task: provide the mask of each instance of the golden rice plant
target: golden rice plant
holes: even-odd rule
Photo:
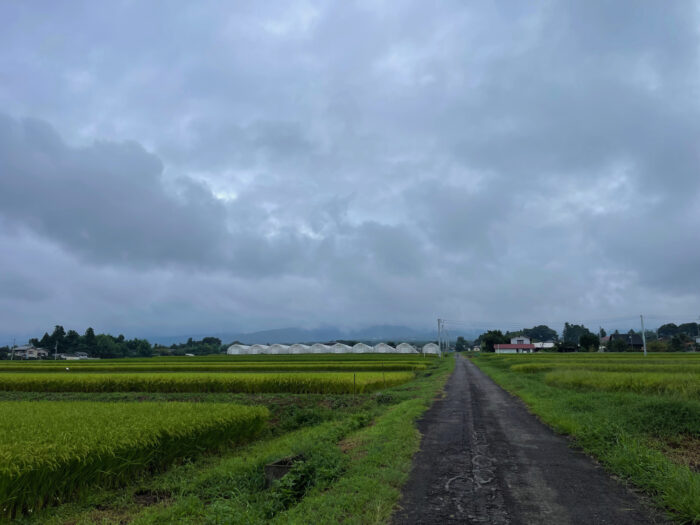
[[[248,393],[345,394],[370,392],[404,383],[415,377],[412,372],[352,372],[280,373],[204,373],[195,372],[131,373],[75,373],[67,370],[64,374],[50,373],[0,373],[0,390],[10,391],[57,392],[227,392]]]

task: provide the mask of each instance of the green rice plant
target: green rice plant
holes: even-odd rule
[[[267,408],[226,404],[168,403],[148,403],[128,404],[89,402],[0,402],[0,515],[10,517],[69,499],[94,484],[117,487],[141,471],[163,468],[178,458],[188,457],[227,444],[250,440],[263,430],[268,414]]]
[[[187,372],[175,373],[135,373],[103,374],[66,372],[65,374],[45,373],[0,373],[0,391],[58,392],[209,392],[327,394],[357,394],[375,391],[405,383],[414,377],[413,372],[366,372],[352,373],[348,372],[328,373],[324,372],[310,373],[194,373]]]
[[[549,385],[566,388],[596,390],[619,392],[631,392],[653,394],[673,394],[691,398],[700,396],[700,378],[697,374],[667,373],[655,373],[651,372],[639,373],[607,372],[600,372],[584,370],[556,370],[545,374],[545,382]]]

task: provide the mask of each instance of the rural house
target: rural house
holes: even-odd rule
[[[27,345],[23,346],[19,346],[14,349],[14,358],[19,359],[40,359],[48,357],[49,353],[48,351],[42,348],[37,348],[31,345]]]
[[[509,344],[495,344],[494,349],[496,353],[508,354],[521,353],[532,353],[536,350],[536,346],[532,344],[530,338],[523,336],[512,337]]]

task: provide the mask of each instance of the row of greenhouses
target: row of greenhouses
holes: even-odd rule
[[[329,345],[319,343],[311,345],[300,344],[286,345],[281,344],[265,345],[258,344],[252,345],[234,344],[227,348],[227,355],[243,355],[266,354],[270,355],[289,354],[338,354],[361,353],[396,354],[439,354],[440,350],[437,344],[429,343],[419,348],[408,343],[403,343],[393,346],[383,343],[372,346],[363,343],[359,343],[352,346],[340,343]]]

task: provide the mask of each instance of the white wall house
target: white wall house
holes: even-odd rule
[[[534,344],[536,349],[538,350],[543,349],[550,349],[555,347],[555,343],[551,342],[536,342],[532,344]]]
[[[510,341],[511,344],[531,344],[531,341],[529,337],[525,336],[515,336],[517,337],[512,337]]]

